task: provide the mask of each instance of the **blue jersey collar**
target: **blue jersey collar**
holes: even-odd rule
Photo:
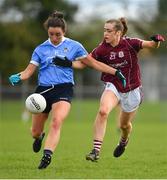
[[[61,45],[67,38],[65,37],[63,37],[61,42],[57,45],[55,45],[51,42],[50,37],[48,40],[49,44],[50,44],[55,47],[57,47]]]

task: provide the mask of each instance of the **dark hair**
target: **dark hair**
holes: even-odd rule
[[[119,18],[118,20],[116,19],[111,19],[106,21],[106,23],[112,23],[110,24],[114,23],[115,24],[114,29],[115,27],[115,30],[119,31],[119,29],[122,33],[122,36],[124,36],[127,32],[128,31],[127,22],[125,18],[123,17]]]
[[[64,19],[64,16],[62,12],[54,11],[48,18],[44,23],[44,26],[47,31],[49,27],[58,27],[62,28],[62,29],[65,33],[66,29],[66,23]]]

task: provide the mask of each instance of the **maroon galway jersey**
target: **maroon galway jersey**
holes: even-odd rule
[[[104,73],[102,73],[101,78],[102,81],[106,82],[110,82],[114,84],[119,92],[125,93],[138,87],[141,85],[141,80],[140,69],[139,67],[137,54],[142,47],[142,40],[135,38],[123,37],[117,46],[113,47],[109,44],[104,41],[96,48],[92,51],[91,56],[97,60],[102,62],[117,69],[120,69],[123,74],[126,78],[126,82],[127,82],[126,88],[123,88],[121,81],[115,76],[110,74]]]

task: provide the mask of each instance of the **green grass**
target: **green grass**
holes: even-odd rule
[[[73,101],[72,110],[65,122],[62,129],[61,140],[53,156],[52,164],[45,170],[38,170],[37,167],[40,159],[42,155],[42,151],[36,154],[31,151],[32,143],[33,141],[30,134],[31,121],[25,122],[21,121],[21,114],[23,107],[22,103],[18,102],[1,102],[0,139],[0,178],[7,179],[13,178],[18,179],[34,179],[38,178],[45,179],[64,179],[68,178],[97,179],[104,179],[109,178],[118,179],[146,179],[156,179],[167,178],[167,144],[167,116],[165,115],[167,103],[144,103],[140,108],[133,124],[133,130],[128,147],[124,155],[117,159],[112,156],[113,151],[119,139],[119,133],[116,128],[115,112],[111,113],[108,123],[107,130],[101,153],[101,157],[98,163],[89,162],[85,160],[85,155],[92,149],[92,129],[93,123],[98,107],[98,101]],[[48,130],[48,122],[45,129]]]

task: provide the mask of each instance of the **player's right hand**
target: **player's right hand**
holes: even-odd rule
[[[19,72],[18,74],[14,74],[9,77],[9,81],[14,87],[14,85],[19,83],[21,80]]]
[[[123,87],[125,88],[126,86],[126,79],[120,70],[117,70],[115,74],[115,76],[117,76],[121,81]]]

